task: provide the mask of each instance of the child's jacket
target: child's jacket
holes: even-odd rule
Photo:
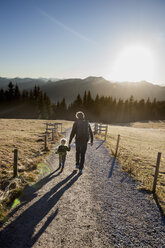
[[[60,155],[66,155],[68,150],[69,151],[70,151],[70,147],[69,149],[66,145],[60,145],[58,148],[58,149],[56,153]]]

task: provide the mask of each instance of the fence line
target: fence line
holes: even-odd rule
[[[155,194],[157,183],[157,181],[159,173],[159,169],[161,158],[161,152],[159,152],[158,151],[156,164],[154,177],[153,186],[153,191],[152,189],[153,194]],[[120,135],[118,135],[116,147],[115,157],[117,157],[117,154],[119,146]],[[125,136],[124,137],[125,139]]]
[[[163,158],[161,159],[161,152],[158,152],[157,157],[155,169],[155,171],[153,183],[153,187],[152,191],[154,195],[155,193],[157,184],[157,180],[159,175],[159,171],[160,163]],[[94,129],[94,133],[101,133],[102,129],[104,132],[105,130],[106,129],[102,128],[99,127],[103,125],[101,124],[95,123]],[[118,154],[119,145],[120,139],[121,138],[120,134],[118,134],[117,139],[115,151],[114,156],[116,158]],[[127,138],[133,140],[139,141],[142,142],[143,140],[144,139],[139,139],[128,136],[123,135],[122,138]],[[107,134],[106,132],[106,136],[107,138]],[[104,127],[106,126],[105,124]],[[105,139],[106,141],[106,138]],[[145,143],[145,140],[144,141]]]
[[[97,123],[95,123],[94,130],[94,134],[98,134],[96,133],[102,134],[100,133],[104,132],[104,138],[105,142],[107,138],[108,126],[108,125],[101,124]]]
[[[51,133],[51,140],[54,144],[55,140],[55,135],[57,132],[62,133],[62,127],[63,123],[59,123],[55,122],[57,123],[46,123],[46,130],[44,136],[43,134],[44,138],[44,150],[47,151],[48,149],[48,144],[49,136]],[[58,127],[60,127],[60,131],[58,131]]]
[[[46,123],[46,130],[44,134],[39,136],[44,138],[44,150],[46,151],[50,150],[48,148],[48,139],[50,134],[52,134],[51,139],[52,142],[56,141],[55,140],[55,133],[59,131],[56,130],[58,130],[58,126],[60,126],[60,133],[62,133],[62,124],[64,123]],[[18,176],[18,149],[14,149],[13,151],[14,155],[13,162],[13,176],[14,178]]]

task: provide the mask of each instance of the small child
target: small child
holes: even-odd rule
[[[65,163],[67,151],[70,151],[70,145],[69,147],[65,145],[67,141],[65,138],[62,138],[61,141],[61,145],[59,145],[57,150],[56,153],[57,154],[59,154],[59,169],[61,169],[61,173],[63,171]]]

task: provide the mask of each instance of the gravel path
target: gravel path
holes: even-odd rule
[[[86,248],[91,247],[95,248],[124,247],[165,247],[165,219],[161,215],[156,204],[149,199],[148,195],[137,190],[137,185],[127,174],[122,172],[115,160],[111,159],[107,150],[103,145],[96,149],[102,141],[95,141],[94,146],[88,148],[84,172],[81,177],[74,168],[75,162],[75,147],[68,154],[64,171],[60,174],[58,170],[58,160],[57,155],[51,154],[48,160],[52,173],[46,176],[33,186],[27,188],[21,200],[21,204],[15,208],[11,214],[10,221],[5,225],[3,230],[0,234],[0,248],[6,248],[10,247],[15,248],[44,247],[53,248],[77,248],[81,247]]]

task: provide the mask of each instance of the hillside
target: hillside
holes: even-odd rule
[[[71,102],[77,95],[79,92],[82,96],[85,90],[90,90],[93,97],[98,93],[100,95],[116,97],[118,99],[120,98],[125,99],[130,98],[131,95],[133,95],[135,99],[139,100],[143,98],[147,99],[149,96],[152,101],[155,98],[161,100],[165,100],[165,87],[160,86],[145,82],[129,83],[128,82],[122,83],[113,83],[108,81],[101,77],[89,77],[84,79],[72,79],[62,80],[55,82],[51,82],[41,86],[42,90],[48,94],[52,101],[59,100],[63,97],[65,97],[67,102]]]
[[[103,77],[88,77],[84,79],[76,78],[71,79],[59,80],[55,81],[55,78],[53,81],[44,79],[21,79],[17,78],[9,80],[14,83],[18,83],[20,89],[28,89],[34,87],[35,84],[40,86],[43,91],[46,92],[53,102],[61,100],[64,96],[68,104],[74,99],[75,99],[79,92],[83,96],[85,89],[86,91],[90,90],[94,98],[98,92],[99,96],[100,95],[116,97],[118,99],[120,98],[125,99],[130,98],[131,94],[135,99],[139,100],[143,98],[146,99],[149,97],[152,101],[155,98],[160,101],[165,100],[165,87],[157,85],[152,84],[144,81],[140,82],[133,83],[127,82],[118,83],[116,82],[114,83],[104,79]],[[8,86],[9,79],[0,78],[0,88]]]

